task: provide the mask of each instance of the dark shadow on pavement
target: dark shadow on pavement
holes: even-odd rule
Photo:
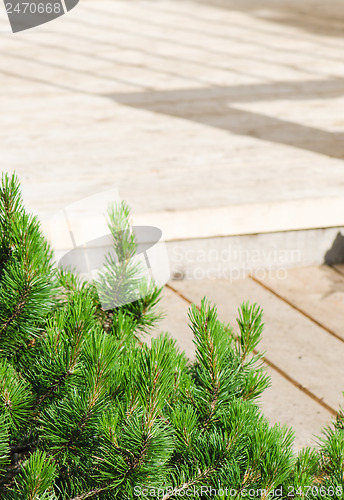
[[[344,158],[344,132],[332,132],[271,116],[259,113],[235,108],[235,104],[247,102],[266,101],[280,99],[289,99],[293,101],[318,98],[323,99],[344,96],[344,79],[329,80],[291,83],[285,82],[251,85],[187,89],[186,90],[137,92],[121,94],[111,94],[106,96],[118,103],[136,108],[192,121],[212,127],[228,131],[232,134],[257,138],[266,141],[291,146],[335,158]]]

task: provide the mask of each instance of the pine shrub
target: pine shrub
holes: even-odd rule
[[[191,363],[167,333],[146,343],[146,335],[159,319],[158,306],[161,290],[136,281],[135,274],[125,269],[126,287],[146,286],[145,296],[128,304],[104,311],[99,300],[99,284],[83,282],[72,271],[60,270],[54,265],[52,251],[41,231],[39,221],[24,210],[18,178],[3,174],[0,196],[0,497],[6,500],[59,500],[156,498],[162,500],[184,497],[199,499],[284,498],[343,499],[344,445],[344,416],[340,411],[334,425],[325,430],[317,448],[304,450],[296,456],[293,451],[293,432],[284,426],[270,426],[255,403],[270,381],[262,364],[262,354],[256,351],[263,331],[262,312],[258,305],[242,304],[239,309],[237,331],[219,321],[216,309],[204,299],[199,309],[193,305],[188,313],[196,350],[196,360]],[[130,213],[125,204],[110,208],[109,228],[114,236],[114,250],[126,261],[136,248],[130,230]],[[110,265],[98,279],[115,293],[118,279],[123,285],[123,276],[113,273]],[[119,241],[117,227],[125,228]]]

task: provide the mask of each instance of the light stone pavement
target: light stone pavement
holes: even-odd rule
[[[75,9],[61,18],[34,30],[1,37],[0,80],[0,138],[3,170],[16,170],[21,178],[27,204],[43,217],[51,215],[65,204],[115,186],[137,213],[174,211],[245,204],[341,197],[343,192],[344,121],[343,116],[344,66],[342,57],[344,48],[343,23],[283,10],[283,2],[251,2],[254,7],[240,10],[240,2],[227,1],[222,8],[211,2],[157,1],[104,1],[83,0]],[[5,30],[7,22],[2,16],[0,28]]]

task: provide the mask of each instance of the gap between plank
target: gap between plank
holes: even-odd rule
[[[275,296],[288,305],[292,308],[300,313],[309,320],[321,328],[341,342],[344,343],[344,339],[335,332],[322,323],[311,316],[306,312],[275,291],[275,290],[264,283],[257,278],[250,274],[249,273],[248,278],[252,280]]]
[[[344,278],[344,275],[342,271],[336,267],[337,265],[335,264],[333,265],[328,265],[329,267],[343,278]]]

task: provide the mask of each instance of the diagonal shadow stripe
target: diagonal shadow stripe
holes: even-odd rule
[[[185,119],[227,131],[233,134],[258,138],[262,140],[291,146],[335,158],[344,158],[344,132],[329,132],[320,128],[312,127],[250,111],[236,109],[229,105],[242,102],[253,102],[261,100],[291,99],[332,98],[342,96],[344,92],[344,82],[340,80],[326,80],[324,81],[300,82],[294,84],[281,82],[274,84],[265,84],[180,90],[163,92],[144,92],[125,94],[109,94],[107,97],[121,104],[157,113]]]
[[[314,99],[329,99],[344,96],[344,79],[333,79],[302,81],[293,82],[289,81],[282,81],[244,85],[220,86],[161,91],[135,92],[126,93],[106,94],[106,96],[111,98],[117,102],[131,106],[145,107],[147,103],[168,103],[175,104],[192,101],[205,101],[226,99],[227,103],[254,102],[262,100],[267,101],[281,99],[301,100]]]

